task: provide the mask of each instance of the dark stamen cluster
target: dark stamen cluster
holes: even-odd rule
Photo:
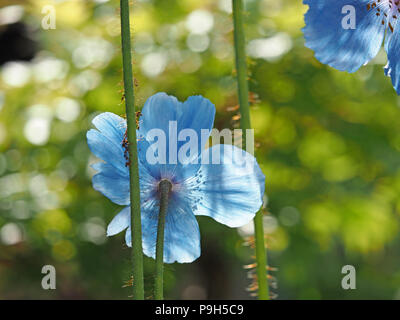
[[[122,142],[122,146],[124,149],[124,157],[126,161],[125,166],[130,166],[131,164],[129,157],[129,142],[127,136],[127,129],[124,134],[123,140]]]
[[[127,130],[126,128],[124,135],[122,143],[122,147],[124,148],[124,157],[126,161],[125,166],[127,166],[127,167],[131,165],[131,162],[129,158],[129,143],[127,135]],[[135,111],[136,123],[136,129],[139,130],[140,118],[142,115],[141,111],[137,111],[136,113]]]
[[[383,3],[384,5],[384,0],[377,0],[367,4],[367,11],[374,10],[375,8],[376,12],[376,16],[380,17],[381,15],[383,16],[381,24],[384,25],[387,23],[389,29],[392,33],[394,32],[394,28],[391,22],[393,22],[392,19],[397,20],[398,19],[397,14],[400,14],[400,10],[399,5],[400,5],[400,1],[396,1],[390,0],[387,2],[388,10],[387,8],[383,9],[382,8]],[[390,11],[390,13],[386,12],[389,11]]]

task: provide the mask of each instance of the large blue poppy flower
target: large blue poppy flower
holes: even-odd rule
[[[168,179],[172,184],[165,226],[164,255],[164,263],[191,262],[200,256],[200,235],[196,215],[208,216],[230,227],[238,227],[250,222],[261,206],[264,189],[265,178],[254,157],[243,150],[231,145],[217,145],[204,150],[205,145],[213,125],[215,113],[215,107],[210,101],[200,96],[192,96],[183,104],[175,98],[164,93],[158,93],[148,99],[143,108],[140,120],[140,128],[137,132],[138,142],[141,208],[143,240],[143,252],[150,257],[155,257],[155,253],[159,207],[158,183],[163,179]],[[126,128],[126,120],[112,113],[103,113],[94,118],[93,123],[97,130],[91,129],[87,134],[88,145],[93,153],[104,161],[93,164],[94,169],[99,172],[93,176],[93,187],[115,203],[126,207],[116,215],[108,226],[107,235],[111,236],[126,230],[126,245],[131,246],[129,179],[129,173],[122,144]],[[177,133],[185,129],[192,129],[199,137],[203,137],[198,144],[197,153],[188,156],[188,161],[172,163],[168,161],[163,164],[150,164],[146,156],[155,143],[150,134],[154,129],[166,132],[167,159],[177,157],[180,149],[185,142],[173,139],[168,134],[171,121],[176,124]],[[217,154],[220,159],[219,164],[212,161],[210,156]],[[241,162],[231,160],[241,158]],[[208,159],[208,164],[201,159]]]
[[[388,57],[388,63],[385,69],[385,74],[391,77],[392,83],[396,91],[400,95],[400,24],[396,22],[400,19],[400,1],[394,0],[304,0],[304,4],[309,5],[309,9],[305,16],[305,24],[304,33],[306,46],[315,51],[316,58],[321,62],[342,71],[354,72],[367,63],[377,55],[385,38],[385,47]],[[355,14],[355,23],[354,28],[349,27],[347,17],[353,10]]]

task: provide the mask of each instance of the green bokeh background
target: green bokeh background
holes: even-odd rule
[[[386,61],[384,51],[355,74],[339,72],[319,63],[305,46],[301,31],[306,6],[297,0],[246,0],[246,32],[249,45],[249,78],[252,95],[252,122],[255,129],[257,159],[266,177],[268,197],[265,222],[270,266],[278,270],[271,272],[271,290],[278,299],[395,299],[400,297],[400,239],[399,235],[400,185],[400,101],[382,69]],[[120,208],[92,189],[90,164],[97,160],[89,152],[85,136],[93,117],[100,112],[110,111],[123,116],[121,57],[118,1],[65,1],[37,0],[33,1],[0,1],[1,11],[11,3],[24,9],[20,20],[28,25],[40,50],[31,62],[13,62],[0,66],[0,299],[129,299],[131,288],[124,286],[130,278],[130,250],[125,246],[123,234],[106,239],[105,228]],[[137,82],[136,101],[140,108],[149,96],[161,90],[182,100],[193,94],[201,94],[211,100],[217,107],[215,128],[238,128],[236,86],[233,67],[233,35],[229,1],[159,0],[135,0],[132,18],[134,37],[134,71]],[[202,256],[192,264],[175,264],[166,266],[166,298],[171,299],[255,299],[247,289],[252,283],[244,266],[253,263],[252,249],[245,244],[250,228],[231,229],[201,216]],[[57,272],[57,290],[43,290],[41,269],[45,264],[55,265]],[[341,269],[344,265],[353,265],[357,272],[357,290],[343,290]],[[53,5],[56,9],[56,30],[44,30],[41,26],[44,5]],[[151,297],[153,260],[145,258],[146,297]]]

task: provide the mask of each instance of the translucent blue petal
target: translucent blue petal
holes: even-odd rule
[[[201,142],[201,130],[203,129],[212,130],[215,116],[215,106],[207,99],[199,95],[189,97],[183,104],[182,108],[178,109],[178,132],[184,129],[193,129],[196,133],[199,139],[198,142],[198,151],[199,155],[204,148],[207,140]],[[179,147],[185,143],[183,142],[179,142]]]
[[[181,263],[188,263],[197,259],[200,255],[200,234],[197,221],[190,208],[186,204],[173,196],[170,199],[169,208],[166,216],[164,244],[164,263],[171,263],[177,262]],[[142,206],[142,230],[143,240],[142,242],[144,254],[155,259],[158,216],[159,206],[154,202],[146,205]],[[126,233],[126,244],[131,247],[131,237],[129,228]]]
[[[127,246],[131,247],[132,246],[131,241],[131,227],[129,226],[125,233],[125,241],[127,245]]]
[[[148,132],[153,129],[159,129],[163,130],[167,135],[169,131],[169,122],[178,120],[177,119],[178,108],[182,107],[182,103],[178,101],[175,97],[166,94],[161,92],[154,95],[147,99],[142,110],[142,116],[140,119],[140,124],[139,133],[145,137]]]
[[[367,10],[367,5],[372,1],[366,0],[304,0],[304,4],[309,5],[309,9],[305,16],[305,28],[303,29],[306,46],[315,51],[316,58],[321,62],[342,71],[354,72],[373,58],[378,52],[383,42],[386,26],[386,24],[382,24],[382,16],[376,16],[376,10]],[[342,20],[347,15],[341,11],[346,5],[350,5],[355,8],[356,16],[356,29],[344,29],[342,25]]]
[[[97,115],[92,121],[93,125],[104,135],[116,144],[121,144],[122,140],[123,140],[126,129],[127,128],[125,119],[113,113],[107,112]]]
[[[157,93],[148,99],[143,108],[140,123],[138,147],[142,163],[146,165],[151,173],[156,179],[167,178],[177,181],[182,180],[195,173],[198,169],[200,165],[191,163],[185,164],[179,163],[178,153],[180,149],[187,141],[177,141],[178,137],[170,137],[170,127],[172,134],[173,130],[170,126],[171,122],[176,121],[176,132],[178,135],[185,129],[190,129],[194,131],[198,138],[197,153],[190,158],[189,162],[196,161],[207,140],[213,125],[215,114],[215,107],[209,100],[199,96],[193,96],[189,98],[183,103],[179,102],[176,98],[163,93]],[[165,156],[166,164],[158,164],[152,165],[148,163],[145,158],[149,148],[154,151],[153,141],[146,141],[147,134],[153,129],[160,129],[165,133],[166,143],[166,152]],[[202,136],[202,129],[207,130],[208,134]]]
[[[99,162],[91,166],[99,173],[93,176],[92,180],[93,188],[100,192],[108,198],[113,202],[120,205],[129,205],[130,201],[130,197],[129,174],[123,175],[117,170],[112,166],[106,163]]]
[[[389,31],[392,35],[388,41],[385,47],[387,51],[388,57],[388,63],[385,69],[385,74],[391,77],[392,82],[393,86],[399,96],[400,94],[400,38],[399,34],[400,30],[400,23],[397,23],[394,28],[394,32]]]
[[[128,169],[125,165],[126,161],[124,157],[124,149],[122,145],[123,136],[126,129],[125,119],[111,113],[102,113],[95,118],[93,122],[97,127],[98,130],[92,129],[88,131],[87,136],[88,145],[93,154],[115,168],[123,175],[128,174]]]
[[[178,263],[190,263],[197,259],[201,255],[200,236],[199,226],[196,219],[189,207],[177,204],[176,205],[172,199],[166,218],[165,240],[164,259],[166,263],[180,262]]]
[[[202,215],[211,217],[217,221],[230,227],[239,227],[249,222],[260,208],[262,204],[262,198],[264,193],[265,183],[265,177],[255,159],[252,155],[243,150],[231,145],[216,145],[204,151],[201,159],[209,159],[209,164],[203,164],[200,169],[195,182],[188,181],[189,186],[192,190],[191,197],[197,200],[194,209],[195,215]],[[216,162],[218,154],[220,158],[220,164],[211,164]]]
[[[121,232],[130,226],[130,207],[128,206],[118,213],[109,224],[107,228],[107,236],[112,236]]]

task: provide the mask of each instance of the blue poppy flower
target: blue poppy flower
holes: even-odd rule
[[[314,51],[317,59],[321,62],[342,71],[354,72],[367,63],[378,54],[383,42],[388,58],[388,63],[385,69],[385,74],[391,77],[392,83],[397,93],[400,94],[400,24],[397,23],[400,18],[400,1],[394,0],[304,0],[304,4],[308,5],[309,9],[305,16],[305,24],[304,33],[306,46]],[[353,27],[349,21],[354,21]],[[354,12],[355,16],[351,16]]]
[[[205,150],[205,146],[214,123],[215,107],[210,101],[200,96],[192,96],[182,103],[175,98],[164,93],[158,93],[148,99],[143,108],[140,120],[140,127],[137,131],[139,166],[142,227],[143,237],[142,241],[144,255],[155,258],[155,253],[159,205],[158,184],[163,179],[168,179],[172,184],[165,226],[164,255],[164,263],[181,262],[192,262],[200,256],[200,231],[195,215],[207,216],[230,227],[239,227],[251,221],[262,204],[265,178],[254,157],[245,151],[231,145],[216,145]],[[126,207],[113,218],[107,229],[107,235],[111,236],[126,230],[126,245],[131,246],[129,179],[129,173],[124,154],[123,140],[126,129],[126,120],[108,111],[95,117],[92,124],[98,129],[91,129],[87,134],[88,145],[93,153],[104,161],[93,164],[93,168],[98,172],[93,177],[93,187],[115,203]],[[171,124],[175,124],[177,133],[190,129],[201,138],[194,149],[198,151],[187,156],[187,161],[170,161],[155,163],[148,162],[148,155],[154,151],[154,140],[151,133],[158,129],[168,134]],[[167,134],[165,159],[176,159],[186,142],[174,138]],[[219,164],[212,160],[216,154],[219,158]],[[243,161],[231,161],[236,158]]]

